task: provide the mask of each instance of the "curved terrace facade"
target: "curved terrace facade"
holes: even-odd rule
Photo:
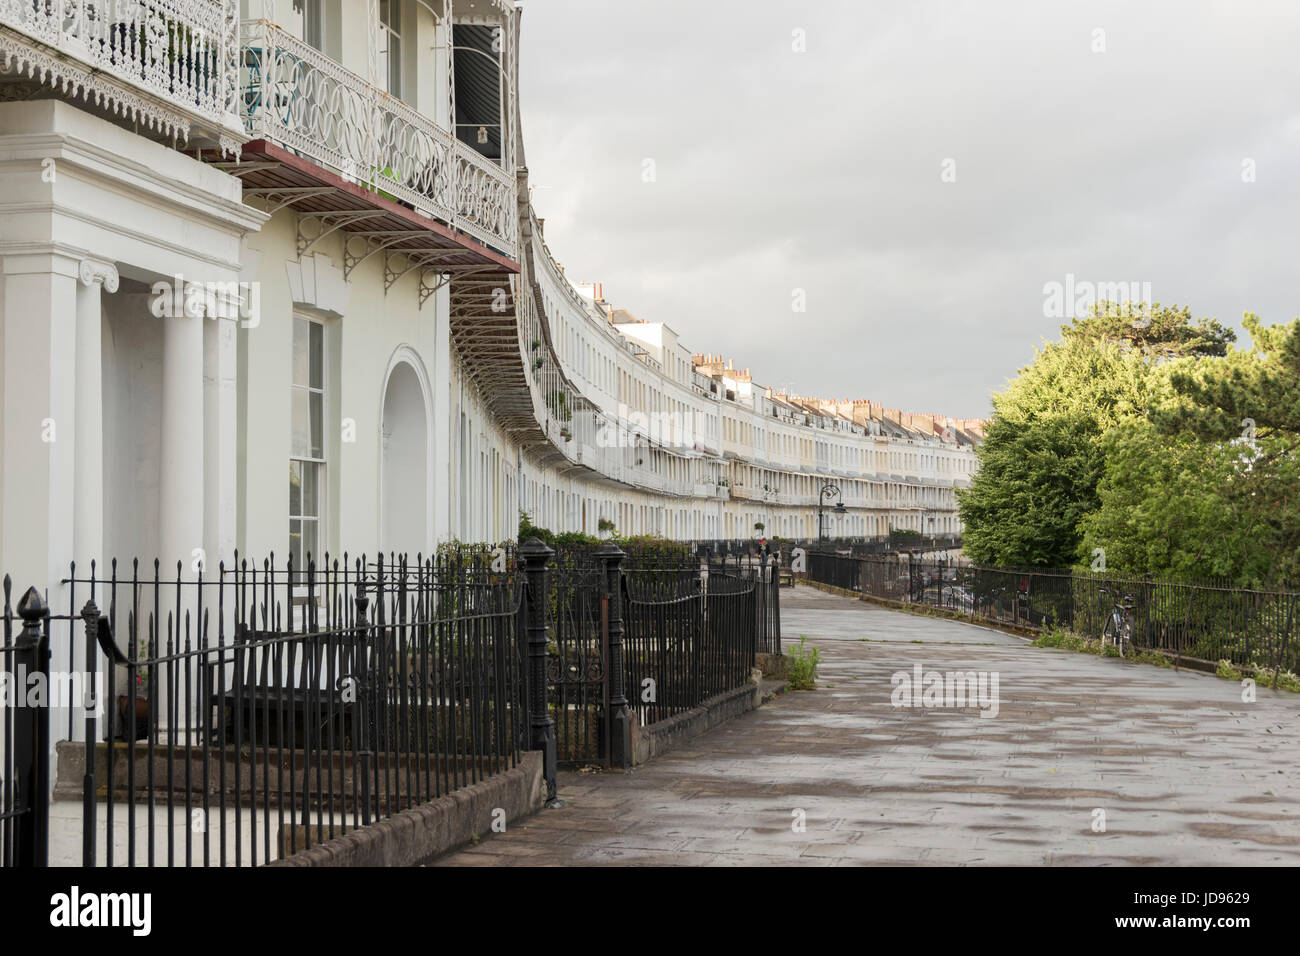
[[[786,395],[761,386],[721,357],[691,352],[668,324],[641,320],[605,301],[599,283],[571,283],[545,243],[539,221],[532,215],[520,231],[530,245],[526,261],[532,297],[520,326],[533,403],[549,442],[520,461],[521,487],[498,506],[476,515],[473,502],[479,482],[471,467],[457,487],[458,526],[469,539],[509,537],[517,508],[552,530],[597,533],[603,518],[625,534],[651,533],[679,539],[817,536],[817,505],[827,484],[840,491],[828,503],[822,531],[828,538],[877,537],[901,529],[942,536],[960,534],[953,490],[968,484],[975,468],[974,448],[982,436],[982,422],[900,412],[870,401],[837,401]],[[508,451],[509,439],[474,402],[467,404],[469,435],[499,455]],[[512,493],[516,474],[506,465]]]
[[[774,393],[718,357],[688,349],[670,324],[642,320],[604,300],[600,285],[572,283],[548,245],[530,199],[518,90],[521,11],[507,0],[147,0],[125,4],[99,0],[56,5],[0,0],[0,226],[3,405],[0,559],[17,580],[60,584],[69,563],[144,560],[211,573],[238,554],[307,556],[429,550],[445,541],[513,538],[521,510],[549,529],[707,539],[817,535],[817,503],[826,502],[828,537],[872,537],[902,528],[935,535],[959,533],[953,491],[971,479],[982,423],[892,411],[869,401],[835,401]]]

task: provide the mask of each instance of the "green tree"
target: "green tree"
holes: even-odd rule
[[[1218,547],[1234,555],[1248,555],[1232,573],[1243,583],[1270,586],[1294,585],[1300,576],[1300,319],[1281,325],[1265,326],[1257,315],[1246,313],[1243,323],[1253,339],[1250,350],[1232,348],[1222,358],[1174,364],[1170,377],[1172,393],[1153,418],[1164,435],[1190,434],[1234,464],[1228,473],[1218,476],[1224,507],[1241,516],[1230,537],[1219,536]]]
[[[1164,359],[1189,356],[1193,357],[1224,356],[1236,338],[1236,333],[1215,320],[1204,318],[1193,320],[1190,308],[1176,306],[1164,307],[1160,305],[1102,303],[1085,319],[1075,319],[1061,330],[1064,338],[1096,343],[1113,343],[1125,351],[1135,351],[1149,358]]]
[[[1266,529],[1256,495],[1258,474],[1250,468],[1250,449],[1240,442],[1206,442],[1187,432],[1166,434],[1149,423],[1111,430],[1103,439],[1105,472],[1098,486],[1099,507],[1082,518],[1080,560],[1089,562],[1098,547],[1104,551],[1106,570],[1171,576],[1228,577],[1238,581],[1259,582],[1272,562],[1271,543],[1260,533]]]
[[[1077,526],[1080,518],[1096,505],[1096,484],[1103,464],[1096,445],[1098,430],[1092,417],[1075,413],[1053,413],[1023,423],[995,415],[980,451],[980,468],[970,488],[959,493],[959,508],[964,527],[964,550],[976,563],[1020,567],[1061,567],[1071,563],[1078,545]]]
[[[1235,335],[1213,320],[1193,320],[1189,309],[1156,304],[1131,307],[1101,303],[1089,317],[1061,328],[1061,342],[1044,344],[1031,363],[993,399],[994,414],[978,453],[980,466],[970,488],[957,492],[966,552],[978,563],[1036,567],[1065,567],[1078,559],[1083,542],[1082,519],[1100,506],[1098,485],[1105,472],[1108,446],[1103,440],[1113,430],[1141,426],[1170,394],[1169,377],[1178,360],[1192,361],[1224,353]]]

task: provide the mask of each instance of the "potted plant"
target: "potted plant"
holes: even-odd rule
[[[148,738],[150,716],[147,674],[136,671],[134,694],[128,693],[125,686],[118,695],[117,700],[116,725],[114,729],[113,738],[127,741],[136,741]]]

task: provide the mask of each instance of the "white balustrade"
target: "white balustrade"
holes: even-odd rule
[[[244,138],[238,110],[238,0],[0,0],[0,68],[19,70],[62,91],[114,110],[161,132],[188,137],[194,120],[208,126],[228,151],[235,151]]]

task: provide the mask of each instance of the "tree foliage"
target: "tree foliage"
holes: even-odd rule
[[[1034,359],[993,401],[994,414],[979,452],[980,466],[970,488],[958,493],[966,552],[978,563],[1033,567],[1064,567],[1076,562],[1085,551],[1085,519],[1102,506],[1103,480],[1117,455],[1133,456],[1138,450],[1112,438],[1115,433],[1154,436],[1151,420],[1174,396],[1170,378],[1178,367],[1228,354],[1236,335],[1213,319],[1193,319],[1189,309],[1155,304],[1130,307],[1101,302],[1087,319],[1077,319],[1061,329],[1061,341],[1042,345]],[[1093,529],[1089,544],[1102,538],[1101,528]]]
[[[1236,340],[1236,333],[1216,320],[1204,318],[1193,320],[1190,309],[1186,307],[1137,304],[1139,305],[1104,303],[1085,319],[1072,319],[1071,324],[1061,329],[1064,340],[1114,344],[1126,352],[1137,352],[1145,357],[1160,360],[1187,356],[1194,357],[1223,356]]]
[[[1098,547],[1104,551],[1106,569],[1131,572],[1155,572],[1165,576],[1217,577],[1244,583],[1262,583],[1274,559],[1267,541],[1261,536],[1263,516],[1254,496],[1258,475],[1249,468],[1249,451],[1239,443],[1201,441],[1187,432],[1164,433],[1148,422],[1110,431],[1103,440],[1106,468],[1098,489],[1098,507],[1081,521],[1082,543],[1078,557],[1088,563]]]

